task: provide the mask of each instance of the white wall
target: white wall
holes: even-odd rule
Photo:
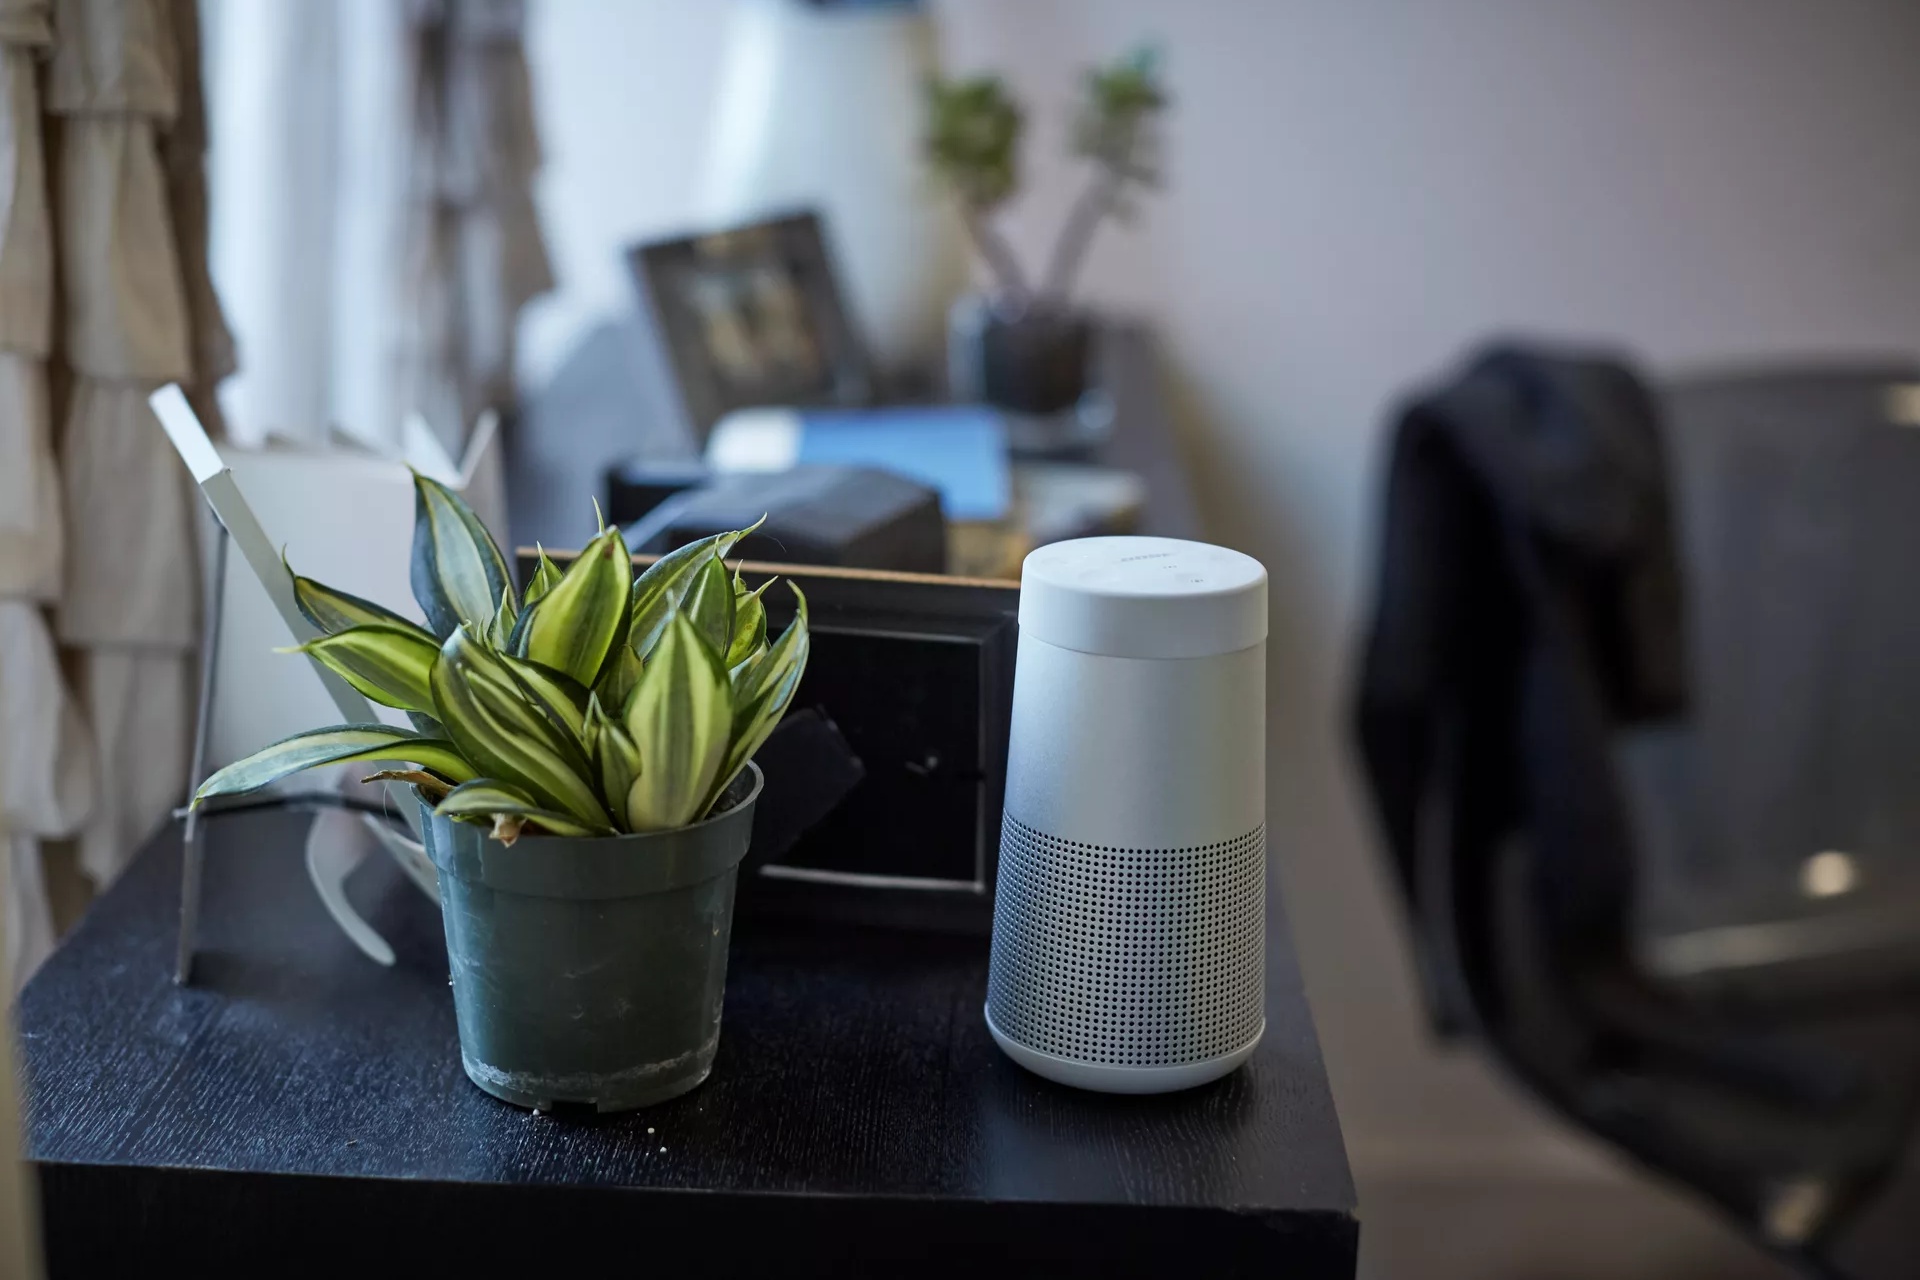
[[[544,157],[537,197],[559,288],[530,305],[522,322],[520,361],[523,387],[537,387],[594,323],[632,308],[635,294],[620,251],[634,241],[686,230],[692,222],[716,79],[719,73],[727,5],[713,0],[537,0],[530,7],[526,39]]]
[[[1152,317],[1164,337],[1183,428],[1220,539],[1259,555],[1274,574],[1272,831],[1337,1098],[1361,1183],[1461,1169],[1588,1175],[1604,1167],[1464,1055],[1436,1053],[1422,1032],[1372,833],[1348,766],[1342,719],[1347,657],[1365,596],[1382,422],[1394,399],[1489,334],[1516,331],[1614,339],[1642,353],[1655,370],[1724,358],[1914,348],[1920,328],[1920,6],[1897,0],[947,0],[939,5],[951,66],[1003,68],[1034,112],[1033,191],[1010,218],[1016,243],[1036,257],[1074,188],[1056,162],[1066,99],[1079,68],[1147,36],[1161,41],[1176,102],[1168,140],[1169,187],[1134,228],[1105,234],[1085,275],[1099,301]],[[698,134],[663,107],[695,95],[715,64],[719,6],[689,1],[604,10],[589,0],[542,0],[533,39],[553,166],[542,192],[564,282],[533,330],[550,338],[625,286],[609,269],[616,225],[666,220],[687,186]]]

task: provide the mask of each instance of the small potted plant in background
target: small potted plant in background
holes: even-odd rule
[[[953,312],[950,336],[950,377],[955,395],[984,401],[1016,415],[1016,433],[1044,452],[1051,443],[1070,444],[1105,422],[1081,423],[1090,381],[1093,325],[1070,297],[1095,232],[1108,217],[1127,218],[1132,191],[1159,183],[1157,122],[1167,103],[1154,52],[1144,49],[1088,73],[1072,129],[1072,151],[1092,164],[1092,174],[1068,215],[1039,282],[1032,285],[992,218],[1018,188],[1024,113],[996,75],[929,82],[923,150],[934,174],[954,193],[964,225],[993,282],[988,296],[962,299]]]
[[[218,771],[199,789],[194,801],[255,790],[305,767],[353,762],[391,766],[369,778],[411,782],[423,811],[425,843],[437,869],[464,1068],[480,1089],[521,1106],[590,1105],[604,1111],[639,1107],[687,1092],[707,1077],[717,1045],[737,866],[746,852],[761,778],[750,757],[781,718],[804,672],[810,643],[803,595],[793,624],[770,641],[762,598],[722,561],[747,530],[705,538],[666,555],[637,577],[620,531],[604,526],[564,572],[542,553],[524,594],[515,593],[501,551],[458,494],[418,476],[411,584],[429,626],[295,574],[292,586],[303,613],[324,634],[299,648],[377,703],[405,711],[415,726],[341,725],[299,734]]]

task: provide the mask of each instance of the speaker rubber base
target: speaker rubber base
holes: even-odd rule
[[[1121,1094],[1144,1094],[1172,1092],[1203,1085],[1225,1076],[1244,1064],[1255,1050],[1265,1031],[1265,1021],[1246,1044],[1224,1055],[1188,1063],[1157,1067],[1130,1067],[1096,1064],[1062,1057],[1025,1046],[1002,1033],[995,1025],[989,1008],[984,1011],[987,1027],[998,1045],[1015,1063],[1040,1076],[1069,1086],[1093,1091]]]

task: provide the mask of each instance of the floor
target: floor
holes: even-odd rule
[[[1789,1280],[1785,1272],[1739,1239],[1711,1215],[1649,1183],[1631,1179],[1422,1174],[1414,1176],[1360,1177],[1361,1280]]]

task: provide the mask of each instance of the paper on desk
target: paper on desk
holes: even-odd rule
[[[1009,512],[1012,488],[1004,422],[995,411],[976,405],[955,405],[850,410],[762,408],[736,411],[717,424],[707,446],[707,462],[719,472],[781,471],[800,464],[835,464],[877,467],[937,488],[946,519],[957,522],[1002,520]]]

